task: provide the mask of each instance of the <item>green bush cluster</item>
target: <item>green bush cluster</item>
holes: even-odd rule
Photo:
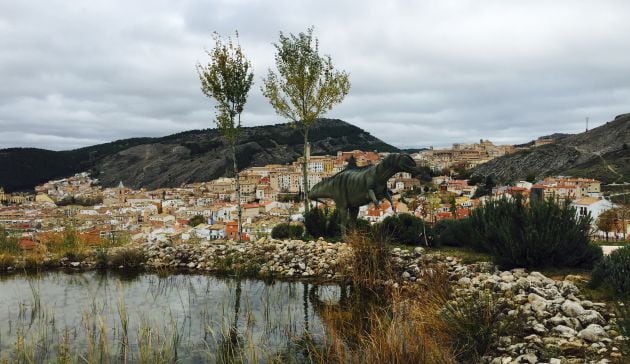
[[[473,233],[473,228],[470,219],[464,219],[460,220],[442,220],[438,221],[433,229],[433,233],[435,237],[435,246],[448,246],[459,247],[466,246],[470,247],[471,244],[470,239]]]
[[[307,233],[314,238],[324,237],[327,238],[337,238],[341,236],[341,228],[339,222],[340,220],[339,215],[336,209],[333,210],[316,208],[311,210],[304,215],[304,223]]]
[[[603,286],[613,289],[616,294],[623,296],[630,296],[630,246],[625,246],[614,251],[609,255],[605,257],[597,264],[593,270],[590,283],[592,287],[596,288]]]
[[[380,229],[381,233],[389,238],[391,242],[409,245],[416,245],[425,244],[425,232],[428,236],[431,230],[424,226],[423,220],[410,214],[396,214],[385,218],[381,223],[374,226],[375,229]],[[427,242],[431,239],[427,236]]]
[[[443,308],[441,312],[441,317],[447,325],[447,329],[454,342],[452,343],[459,358],[467,362],[477,362],[482,356],[486,355],[497,342],[500,337],[507,336],[512,336],[523,331],[525,318],[520,312],[509,318],[504,313],[510,305],[502,298],[498,298],[490,291],[475,291],[474,293],[460,297],[456,300],[449,301]]]
[[[527,206],[520,196],[512,200],[504,199],[489,201],[472,212],[468,221],[447,223],[447,228],[440,233],[439,240],[444,243],[460,244],[492,255],[495,262],[504,269],[519,267],[533,268],[558,267],[592,268],[602,255],[601,248],[589,242],[590,217],[577,217],[576,210],[567,203],[559,203],[552,200],[534,202]]]
[[[291,224],[287,223],[280,223],[273,227],[271,234],[272,238],[279,239],[298,239],[302,237],[304,232],[304,228],[300,225]]]

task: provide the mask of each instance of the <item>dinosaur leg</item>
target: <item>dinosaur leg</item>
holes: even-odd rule
[[[356,223],[359,210],[359,207],[350,207],[349,210],[349,225],[350,229],[354,230],[356,227]]]
[[[371,189],[369,189],[368,192],[368,194],[371,200],[374,204],[377,209],[379,208],[379,202],[376,197],[374,191]]]
[[[387,189],[386,188],[385,195],[386,199],[387,199],[391,206],[394,213],[395,214],[396,214],[396,210],[394,206],[393,199],[391,194],[391,190]]]

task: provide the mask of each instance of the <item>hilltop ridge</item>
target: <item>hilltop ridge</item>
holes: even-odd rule
[[[28,190],[39,184],[55,178],[65,177],[81,171],[88,171],[106,187],[116,185],[121,181],[127,186],[134,188],[153,188],[178,186],[184,183],[209,180],[231,175],[231,162],[227,148],[217,128],[186,131],[162,137],[150,138],[130,138],[68,151],[55,151],[33,148],[12,148],[0,150],[0,185],[8,191]],[[292,162],[303,153],[303,137],[299,129],[293,128],[288,123],[263,126],[243,127],[237,151],[239,168],[272,164],[283,164]],[[384,142],[358,127],[338,119],[321,119],[310,129],[311,154],[329,154],[357,149],[395,152],[397,148]]]
[[[532,175],[540,178],[548,175],[557,174],[596,178],[606,183],[630,181],[630,114],[623,114],[610,121],[598,127],[582,133],[570,135],[557,140],[553,143],[522,151],[495,159],[477,167],[473,171],[472,175],[487,176],[491,175],[497,180],[504,183],[524,179]]]

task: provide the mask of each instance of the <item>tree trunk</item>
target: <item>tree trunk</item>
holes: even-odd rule
[[[241,201],[240,181],[236,157],[236,152],[235,143],[232,143],[231,147],[232,151],[233,165],[235,178],[236,188],[237,209],[238,231],[238,242],[241,243],[242,239],[242,216]]]
[[[310,149],[308,145],[308,133],[309,129],[306,125],[304,128],[304,152],[303,175],[303,181],[304,203],[305,213],[309,213],[310,207],[308,196],[309,189],[308,178],[308,163],[310,155]]]

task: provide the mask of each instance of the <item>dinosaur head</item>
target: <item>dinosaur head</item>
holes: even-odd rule
[[[401,170],[410,173],[413,177],[425,182],[431,181],[431,176],[430,169],[426,167],[422,166],[418,166],[411,156],[407,154],[396,154],[397,164]]]

